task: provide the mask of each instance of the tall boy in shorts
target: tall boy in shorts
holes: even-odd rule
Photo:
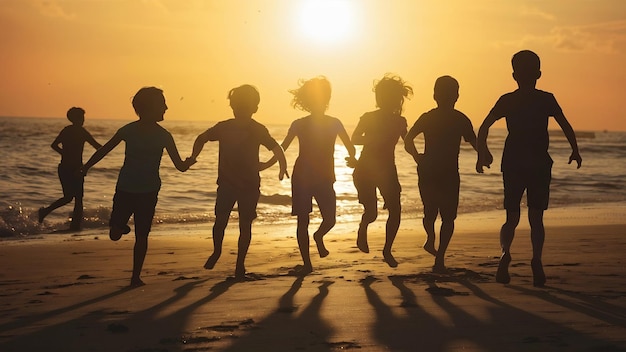
[[[154,87],[144,87],[137,92],[132,101],[132,105],[139,119],[120,128],[110,140],[92,156],[82,169],[82,173],[86,174],[88,170],[105,156],[123,140],[126,145],[124,163],[120,171],[113,200],[113,205],[109,223],[110,229],[109,235],[111,240],[116,241],[120,239],[122,235],[130,232],[130,228],[127,224],[132,214],[135,226],[135,242],[133,256],[133,268],[130,286],[134,287],[144,285],[140,277],[148,245],[148,237],[151,227],[161,183],[159,172],[160,164],[164,148],[178,171],[185,171],[194,163],[189,159],[182,161],[172,135],[157,122],[164,120],[164,113],[168,109],[162,89]]]
[[[458,165],[461,138],[468,142],[476,149],[476,137],[471,122],[467,116],[454,108],[459,95],[459,83],[451,76],[442,76],[436,80],[434,88],[434,98],[437,103],[437,107],[421,115],[407,134],[404,141],[406,151],[412,155],[417,164],[418,184],[424,210],[423,224],[427,237],[423,247],[427,252],[435,256],[433,272],[441,273],[446,271],[445,260],[445,253],[454,231],[454,220],[456,219],[459,200],[460,180]],[[423,133],[425,142],[424,153],[419,153],[416,148],[414,142],[415,137]],[[435,250],[435,223],[438,213],[441,217],[439,245]]]
[[[256,210],[260,193],[260,174],[259,149],[261,145],[272,151],[280,166],[279,177],[280,181],[287,175],[286,160],[282,148],[270,134],[266,127],[252,119],[252,115],[257,112],[260,99],[257,89],[249,84],[231,89],[228,95],[234,118],[219,122],[198,136],[194,143],[191,158],[194,162],[208,141],[219,141],[218,185],[215,208],[216,219],[213,228],[213,240],[214,248],[213,252],[204,265],[204,269],[212,269],[221,255],[223,239],[230,215],[236,202],[238,206],[240,232],[235,273],[235,277],[240,280],[245,278],[245,259],[251,240],[251,228],[253,220],[257,217]]]
[[[577,161],[577,168],[581,168],[582,160],[578,148],[575,133],[562,111],[553,94],[535,88],[537,80],[541,77],[539,57],[532,51],[524,50],[515,54],[512,59],[513,76],[519,89],[501,96],[489,113],[480,127],[477,140],[478,157],[476,171],[483,174],[483,167],[492,165],[493,158],[487,146],[488,131],[491,125],[503,117],[506,121],[508,133],[503,151],[501,167],[504,184],[504,207],[506,211],[506,220],[500,231],[500,239],[502,254],[496,275],[496,281],[505,284],[510,282],[508,267],[511,261],[510,249],[520,217],[520,204],[525,190],[527,194],[528,216],[531,229],[531,238],[533,253],[531,264],[534,286],[543,286],[546,281],[542,263],[542,252],[545,235],[543,223],[543,213],[548,207],[552,161],[548,151],[549,140],[548,127],[549,117],[554,117],[564,133],[572,149],[568,164]]]

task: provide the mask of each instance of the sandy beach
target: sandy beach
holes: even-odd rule
[[[367,351],[626,351],[626,215],[626,206],[607,204],[547,210],[545,217],[546,237],[543,260],[548,282],[545,288],[532,287],[530,240],[525,211],[512,250],[511,283],[505,286],[494,281],[499,254],[498,230],[504,217],[504,211],[460,215],[447,257],[448,274],[432,274],[433,257],[420,248],[425,236],[419,219],[403,220],[393,251],[400,265],[392,269],[383,262],[384,215],[370,229],[370,253],[361,253],[354,244],[357,224],[341,222],[325,237],[330,256],[320,259],[311,242],[314,273],[304,277],[290,276],[290,270],[301,261],[295,237],[295,224],[284,226],[253,226],[253,239],[246,263],[249,274],[244,282],[233,278],[238,233],[235,222],[228,225],[223,256],[212,271],[201,268],[212,249],[211,225],[154,226],[143,274],[145,286],[129,289],[133,235],[112,243],[104,230],[89,230],[73,234],[50,234],[27,240],[7,240],[0,242],[0,351],[335,351],[344,350]]]

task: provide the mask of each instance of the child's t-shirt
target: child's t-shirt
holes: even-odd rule
[[[163,127],[155,123],[144,123],[140,121],[136,121],[126,125],[119,129],[117,133],[126,144],[124,163],[120,171],[116,188],[123,191],[134,193],[143,193],[160,191],[161,182],[159,171],[163,150],[168,143],[174,143],[172,135]]]
[[[548,124],[549,117],[562,113],[561,108],[551,93],[535,89],[529,92],[518,90],[501,96],[489,114],[505,118],[508,132],[504,147],[501,166],[502,170],[520,168],[543,168],[552,166],[552,161],[548,152],[549,143]]]
[[[324,115],[315,117],[311,116],[304,117],[294,121],[290,126],[289,133],[298,137],[299,145],[299,154],[295,162],[292,182],[303,182],[307,184],[318,183],[331,183],[335,182],[334,159],[335,142],[338,135],[341,131],[345,130],[340,120],[333,117]]]
[[[395,170],[395,148],[400,138],[403,138],[407,127],[407,121],[405,117],[397,114],[387,114],[380,110],[365,113],[360,119],[359,124],[363,129],[365,141],[355,170],[360,169],[366,169],[371,173],[383,173],[391,170]]]
[[[218,175],[217,184],[222,185],[227,184],[239,188],[253,188],[257,189],[260,187],[259,162],[259,149],[261,144],[269,150],[274,149],[278,144],[265,126],[252,119],[238,119],[235,118],[219,122],[214,126],[208,129],[206,132],[210,141],[219,141],[219,152]]]

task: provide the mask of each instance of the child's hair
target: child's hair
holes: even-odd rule
[[[540,71],[540,59],[538,55],[532,51],[528,50],[522,50],[513,55],[511,62],[512,63],[513,71],[522,74],[532,74],[536,73]]]
[[[260,100],[260,95],[256,87],[248,84],[245,84],[238,87],[234,88],[230,90],[227,97],[230,101],[230,105],[233,109],[238,110],[243,110],[254,113],[258,107]]]
[[[446,75],[438,78],[437,79],[434,86],[434,99],[439,103],[443,103],[450,102],[454,103],[458,99],[459,85],[458,81],[454,78],[450,76]]]
[[[377,106],[382,109],[390,111],[399,115],[402,111],[403,105],[405,98],[410,98],[413,93],[412,87],[409,86],[403,79],[398,76],[394,76],[390,74],[386,74],[382,79],[377,82],[375,82],[373,91],[375,92]]]
[[[84,119],[85,110],[79,107],[73,107],[68,110],[66,114],[67,118],[70,122],[75,123],[79,122]]]
[[[149,116],[154,109],[155,105],[163,101],[163,92],[161,89],[154,87],[143,87],[136,93],[132,100],[132,105],[136,113],[140,119],[144,116]]]
[[[325,76],[320,76],[307,80],[299,79],[299,88],[288,91],[294,96],[291,103],[292,107],[308,112],[317,111],[325,111],[328,107],[331,96],[331,84]]]

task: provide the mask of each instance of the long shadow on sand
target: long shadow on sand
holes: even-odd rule
[[[484,351],[526,351],[530,350],[553,351],[626,351],[623,347],[616,346],[610,342],[588,335],[552,320],[545,319],[536,314],[528,312],[489,295],[475,284],[480,274],[464,269],[457,269],[453,277],[424,274],[401,276],[390,276],[389,280],[399,291],[402,301],[400,308],[388,306],[375,291],[374,286],[385,282],[372,277],[366,277],[361,283],[369,302],[376,312],[376,322],[372,332],[376,339],[391,350],[404,351],[420,350],[433,352],[465,349]],[[465,303],[465,297],[474,296],[486,302],[477,305],[487,307],[487,311],[478,311],[469,298]],[[423,298],[424,302],[418,302],[417,296],[414,290],[422,288],[425,282],[427,286],[426,291],[431,294]],[[469,292],[455,290],[440,284],[446,281],[457,283],[467,288]],[[575,309],[564,304],[560,301],[562,307]]]

